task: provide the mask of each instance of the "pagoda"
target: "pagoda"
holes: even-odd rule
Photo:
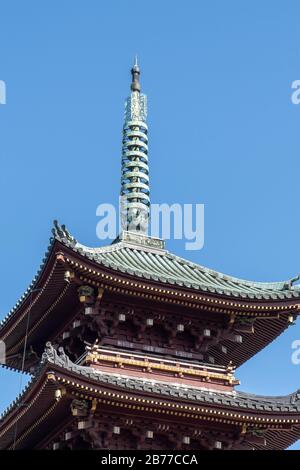
[[[147,102],[141,91],[139,66],[136,62],[132,69],[131,93],[127,100],[123,133],[121,194],[126,203],[124,218],[126,223],[118,238],[110,246],[91,248],[78,242],[63,225],[55,222],[50,244],[38,273],[25,293],[2,322],[0,328],[0,340],[6,343],[6,367],[31,374],[31,379],[21,394],[2,415],[0,421],[0,449],[77,449],[214,450],[285,449],[300,438],[300,391],[281,397],[259,396],[236,390],[235,370],[270,343],[295,321],[300,311],[300,288],[293,281],[265,283],[246,281],[217,272],[179,257],[167,250],[162,239],[148,236],[147,228],[150,208],[148,153]],[[134,230],[128,228],[133,219],[138,221]]]

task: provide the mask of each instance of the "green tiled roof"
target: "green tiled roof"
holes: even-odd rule
[[[274,300],[298,298],[300,294],[300,289],[298,285],[294,286],[293,281],[297,279],[280,282],[253,282],[240,279],[212,270],[179,257],[162,248],[156,239],[143,236],[139,237],[134,233],[132,237],[121,238],[117,242],[103,248],[91,248],[78,243],[63,226],[56,225],[53,231],[54,238],[70,248],[74,251],[101,265],[126,274],[162,283],[198,290],[202,292],[252,299]]]
[[[161,380],[128,376],[124,373],[110,373],[75,363],[74,364],[60,347],[58,352],[48,343],[35,374],[22,392],[0,416],[0,428],[2,432],[0,449],[9,449],[15,438],[14,419],[20,408],[25,402],[30,404],[35,389],[39,386],[39,406],[30,407],[19,414],[18,427],[18,436],[23,434],[33,420],[39,421],[41,414],[40,406],[46,411],[55,401],[54,392],[58,385],[51,381],[44,388],[39,385],[49,371],[58,376],[69,376],[71,385],[73,380],[85,381],[94,387],[94,391],[106,389],[112,389],[131,394],[142,394],[150,397],[162,399],[188,405],[206,407],[217,409],[230,413],[245,413],[249,416],[257,415],[263,417],[265,422],[262,429],[267,444],[259,443],[244,442],[245,447],[251,449],[263,449],[268,450],[285,449],[298,439],[300,434],[299,425],[295,424],[291,429],[269,429],[268,419],[287,419],[293,422],[299,419],[300,413],[300,390],[285,396],[263,396],[250,394],[239,391],[218,391],[190,385],[177,383],[174,376],[174,382],[166,382]],[[61,402],[61,407],[57,410],[56,415],[60,420],[63,410],[67,413],[71,402]],[[258,429],[255,425],[253,435],[257,435]],[[30,444],[26,443],[22,448],[28,448]],[[65,398],[71,400],[71,396],[65,395]],[[38,433],[33,433],[35,438],[39,437]],[[60,400],[55,405],[59,406]]]
[[[122,374],[102,372],[91,367],[79,365],[71,361],[61,347],[59,354],[53,347],[51,343],[47,343],[40,363],[35,375],[31,379],[23,391],[0,416],[0,426],[5,418],[18,404],[27,391],[39,377],[43,370],[45,365],[50,364],[55,365],[68,371],[82,376],[88,380],[115,386],[128,391],[140,391],[157,394],[170,398],[192,401],[198,404],[207,404],[220,405],[231,407],[242,408],[246,410],[288,413],[300,414],[300,390],[285,396],[266,396],[237,391],[222,392],[209,390],[198,387],[147,379],[129,376]]]
[[[53,244],[57,241],[73,251],[102,266],[107,267],[118,272],[161,283],[200,291],[204,293],[224,295],[231,297],[259,300],[275,300],[296,299],[300,297],[300,286],[292,284],[297,278],[281,282],[252,282],[236,278],[213,270],[179,257],[165,250],[163,240],[127,233],[110,245],[98,248],[92,248],[81,244],[69,233],[65,226],[54,222],[53,236],[39,270],[26,291],[16,304],[0,323],[0,328],[6,323],[35,287],[52,250]]]

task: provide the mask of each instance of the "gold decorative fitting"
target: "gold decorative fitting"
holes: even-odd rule
[[[140,296],[170,303],[176,303],[199,309],[202,306],[196,303],[197,302],[212,303],[216,305],[223,305],[227,310],[223,310],[219,308],[212,308],[211,311],[219,312],[227,314],[238,313],[228,310],[228,306],[241,309],[248,309],[253,311],[247,312],[247,315],[252,316],[256,316],[268,318],[268,312],[277,310],[285,311],[287,308],[300,309],[300,305],[298,304],[276,306],[248,304],[236,303],[231,301],[227,301],[206,297],[200,296],[193,294],[179,292],[175,290],[155,288],[151,286],[143,284],[138,284],[135,282],[124,281],[124,279],[118,278],[94,271],[89,270],[91,273],[102,277],[115,283],[124,284],[128,285],[131,287],[158,292],[169,295],[184,297],[193,300],[194,303],[181,301],[167,297],[163,298],[155,295],[143,294],[134,290],[130,291],[118,288],[118,291],[129,295]],[[116,286],[110,286],[110,290],[116,290]],[[86,282],[93,282],[95,285],[95,281],[85,279]],[[244,312],[238,312],[239,316],[245,314]],[[263,309],[264,313],[258,312]],[[69,261],[73,264],[75,262]],[[78,266],[78,263],[74,264]]]
[[[121,357],[95,352],[89,353],[86,358],[86,361],[93,363],[108,362],[120,367],[124,367],[124,365],[136,366],[144,369],[145,368],[150,372],[154,370],[171,372],[179,375],[180,376],[194,376],[206,379],[208,382],[212,379],[228,382],[230,384],[240,383],[235,379],[232,373],[233,367],[229,365],[225,372],[215,372],[188,367],[184,367],[181,365],[173,365],[168,363],[156,362],[150,360],[146,356],[145,359],[136,359],[124,357]]]
[[[62,390],[60,389],[56,389],[55,392],[55,397],[56,401],[59,401],[62,397]]]
[[[247,430],[247,426],[246,423],[243,423],[241,431],[241,434],[246,434]]]
[[[66,259],[65,261],[64,254],[62,252],[58,252],[57,254],[56,252],[56,259],[58,262],[65,263]]]
[[[67,270],[66,272],[65,270],[64,276],[64,280],[67,282],[69,282],[75,278],[75,273],[72,271]]]
[[[48,373],[47,376],[47,380],[54,381],[56,380],[56,378],[54,374],[52,373]]]

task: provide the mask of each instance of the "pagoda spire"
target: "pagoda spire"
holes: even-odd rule
[[[123,130],[122,155],[121,190],[121,220],[122,230],[126,230],[139,232],[147,235],[149,221],[150,207],[149,169],[148,164],[148,129],[146,121],[147,117],[147,96],[141,93],[140,76],[140,69],[136,58],[131,70],[132,78],[131,87],[131,94],[127,99],[125,105],[125,116]]]

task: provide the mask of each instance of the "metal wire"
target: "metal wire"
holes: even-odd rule
[[[26,324],[24,343],[22,359],[21,373],[20,377],[19,388],[19,397],[22,392],[23,384],[23,377],[25,366],[26,354],[28,339],[28,333],[30,321],[32,305],[33,301],[33,293],[38,292],[42,289],[33,289],[30,293],[30,303],[27,315]],[[18,420],[17,418],[15,425],[14,433],[13,450],[15,450],[16,442],[17,438],[18,424]],[[28,405],[24,402],[20,402],[16,407],[20,408]]]

